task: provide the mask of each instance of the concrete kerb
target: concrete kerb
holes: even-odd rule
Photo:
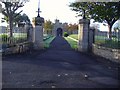
[[[74,41],[79,42],[78,40],[73,38],[69,36],[67,37],[71,39]]]

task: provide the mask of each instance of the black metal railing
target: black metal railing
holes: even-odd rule
[[[95,31],[95,37],[94,35],[95,40],[95,44],[105,47],[115,49],[120,49],[120,38],[119,34],[120,32],[117,32],[113,31],[112,34],[112,38],[109,38],[109,36],[108,32],[102,31]]]
[[[6,31],[4,33],[0,33],[0,44],[2,45],[2,49],[6,49],[5,48],[13,46],[17,44],[27,42],[28,40],[29,28],[21,27],[16,27],[14,28],[13,29],[13,35],[14,36],[10,37],[10,30],[6,28]]]

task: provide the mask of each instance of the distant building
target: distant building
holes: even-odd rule
[[[52,32],[52,33],[54,36],[61,35],[62,36],[65,31],[67,31],[65,27],[65,26],[69,24],[67,23],[62,23],[57,19],[56,18],[54,25]]]

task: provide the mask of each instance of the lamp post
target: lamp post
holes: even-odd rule
[[[40,17],[40,11],[41,13],[40,8],[40,0],[39,0],[38,5],[38,12],[37,10],[38,14],[36,18],[35,16],[35,25],[40,25],[41,26],[43,22],[43,18]]]
[[[38,14],[36,18],[35,16],[35,24],[34,37],[33,36],[34,40],[33,38],[34,46],[35,51],[36,50],[43,49],[44,48],[43,37],[43,28],[44,18],[40,16],[40,11],[41,13],[40,8],[40,0],[39,0],[38,5],[38,12],[37,10]]]
[[[40,17],[40,11],[41,13],[40,8],[40,0],[39,0],[38,5],[38,9],[37,13],[38,11],[38,16],[36,17]]]

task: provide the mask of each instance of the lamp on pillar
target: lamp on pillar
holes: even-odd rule
[[[40,11],[41,13],[40,8],[40,0],[39,0],[38,7],[38,12],[37,10],[38,14],[36,18],[35,16],[35,23],[34,36],[34,42],[33,40],[34,44],[34,48],[35,50],[44,49],[43,36],[43,28],[44,18],[40,17]]]
[[[44,18],[40,17],[40,11],[41,13],[40,8],[40,0],[39,0],[38,5],[38,12],[37,10],[38,14],[36,18],[35,16],[35,25],[43,26],[42,25],[43,22],[44,24]]]

